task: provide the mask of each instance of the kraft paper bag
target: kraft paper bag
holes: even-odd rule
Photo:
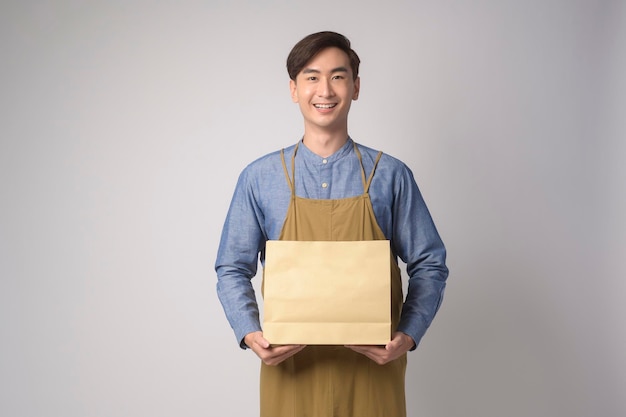
[[[388,343],[391,337],[391,289],[390,244],[388,240],[361,241],[283,241],[274,240],[266,242],[264,274],[264,312],[263,327],[264,337],[272,344],[340,345],[349,344],[382,345]]]

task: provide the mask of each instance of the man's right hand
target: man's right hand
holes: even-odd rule
[[[261,330],[247,334],[244,338],[244,343],[255,352],[258,357],[267,365],[277,365],[292,356],[299,352],[307,346],[305,345],[284,345],[272,347],[268,341],[263,336]]]

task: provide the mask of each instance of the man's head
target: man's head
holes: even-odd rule
[[[360,79],[358,75],[359,58],[350,47],[349,41],[342,35],[332,32],[321,32],[307,36],[292,49],[286,64],[290,75],[289,83],[292,101],[298,104],[304,119],[305,127],[304,139],[306,144],[314,136],[327,138],[332,137],[345,141],[347,137],[347,123],[351,102],[358,99],[360,88]]]
[[[287,70],[291,80],[296,81],[297,76],[308,63],[319,53],[324,49],[334,47],[340,49],[348,56],[353,80],[356,80],[358,76],[360,60],[355,51],[351,48],[350,41],[344,36],[338,33],[329,31],[323,31],[306,36],[293,47],[287,59]]]

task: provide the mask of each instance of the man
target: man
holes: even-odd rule
[[[399,160],[354,142],[348,134],[348,115],[352,101],[358,99],[360,88],[358,72],[360,60],[344,36],[333,32],[321,32],[307,36],[295,45],[286,60],[292,100],[299,105],[304,121],[304,135],[297,144],[262,157],[248,165],[240,175],[223,230],[216,263],[218,295],[241,347],[253,350],[261,359],[261,417],[324,417],[328,416],[355,417],[406,416],[404,386],[407,352],[416,348],[439,308],[448,272],[445,262],[446,252],[410,170]],[[273,346],[263,336],[257,303],[251,280],[256,273],[259,253],[263,259],[266,240],[390,240],[394,258],[392,262],[392,340],[385,346]],[[406,262],[409,281],[405,302],[396,257]]]

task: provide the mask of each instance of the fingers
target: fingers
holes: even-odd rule
[[[396,332],[393,336],[392,341],[387,345],[389,346],[388,350],[395,349],[400,349],[404,353],[411,349],[415,346],[415,342],[412,337],[402,332]]]
[[[269,341],[264,338],[262,332],[258,331],[256,332],[252,332],[245,336],[244,341],[247,346],[267,365],[276,365],[280,363],[304,349],[305,345],[288,345],[272,347]]]
[[[384,346],[360,345],[346,345],[346,347],[367,357],[379,365],[383,365],[396,359],[411,349],[414,345],[413,339],[409,336],[400,332],[396,332],[393,336],[392,340]],[[265,339],[262,332],[259,331],[247,334],[244,340],[247,346],[254,351],[263,362],[268,365],[277,365],[304,349],[307,345],[295,345],[271,346],[270,342]]]
[[[409,336],[400,332],[396,332],[393,336],[392,340],[384,346],[354,345],[345,346],[369,358],[379,365],[383,365],[396,359],[411,349],[414,345],[413,339]]]
[[[389,342],[385,345],[384,349],[390,352],[393,352],[400,348],[403,344],[403,339],[399,338],[396,337]]]
[[[304,349],[307,345],[289,345],[285,346],[273,347],[265,350],[261,358],[266,365],[275,366]]]
[[[383,365],[394,359],[389,354],[385,347],[378,346],[360,345],[347,345],[346,347],[369,358],[379,365]]]

